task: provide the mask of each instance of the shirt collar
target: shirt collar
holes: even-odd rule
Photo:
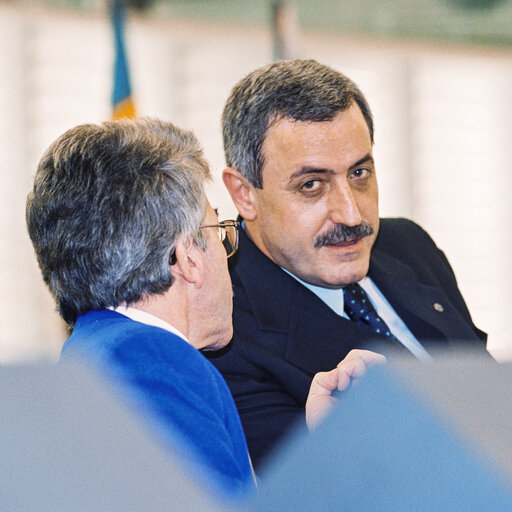
[[[344,305],[343,294],[341,289],[334,289],[326,288],[311,284],[304,281],[293,274],[287,270],[281,267],[283,270],[316,295],[325,303],[336,313],[341,316],[343,316]]]
[[[344,312],[344,297],[342,288],[334,289],[326,288],[311,284],[304,281],[282,267],[283,270],[316,295],[328,306],[336,313],[347,318],[347,316]],[[375,286],[371,279],[366,275],[359,283],[365,289],[370,288],[375,294]]]
[[[186,336],[173,326],[167,322],[156,316],[147,312],[131,307],[121,306],[114,308],[108,308],[127,317],[135,321],[148,325],[161,328],[170,332],[190,343]]]

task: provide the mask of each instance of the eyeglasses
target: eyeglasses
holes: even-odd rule
[[[228,258],[232,256],[237,250],[238,246],[238,241],[239,237],[238,230],[240,223],[234,220],[225,220],[217,224],[200,226],[200,229],[207,228],[217,228],[217,234],[225,249],[227,254]]]
[[[238,230],[240,225],[240,222],[233,220],[224,220],[218,224],[198,226],[200,229],[207,228],[217,228],[217,234],[225,249],[227,254],[227,258],[230,258],[237,251],[239,236]],[[174,265],[176,262],[176,256],[174,250],[170,256],[170,265]]]

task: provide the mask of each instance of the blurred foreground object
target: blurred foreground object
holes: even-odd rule
[[[436,364],[403,363],[372,368],[361,382],[343,395],[340,405],[317,431],[307,439],[299,436],[288,444],[262,477],[263,483],[249,510],[279,510],[283,512],[300,510],[387,511],[504,511],[512,508],[512,365],[461,357],[458,361],[446,360]]]
[[[98,375],[86,366],[62,364],[56,365],[3,368],[0,374],[0,455],[2,462],[0,468],[1,510],[35,510],[39,512],[83,510],[128,511],[205,511],[226,510],[226,503],[217,509],[212,493],[205,491],[204,485],[197,484],[191,470],[172,447],[165,447],[150,435],[149,425],[133,414],[119,399]]]

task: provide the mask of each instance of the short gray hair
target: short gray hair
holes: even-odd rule
[[[199,228],[205,211],[206,201],[203,183],[212,177],[198,142],[192,133],[180,129],[170,123],[148,119],[138,119],[80,125],[66,132],[49,147],[40,161],[32,190],[27,199],[26,216],[28,229],[43,277],[57,303],[60,314],[68,324],[73,325],[78,316],[87,312],[136,302],[148,295],[166,292],[172,283],[169,260],[180,234],[186,239],[191,237],[204,249],[205,243]]]
[[[370,108],[364,96],[355,83],[338,71],[312,60],[291,60],[276,63],[257,69],[241,80],[233,89],[224,108],[222,119],[225,156],[227,165],[237,169],[254,187],[263,188],[262,171],[264,161],[262,147],[268,128],[278,120],[287,118],[298,121],[330,121],[340,112],[349,109],[353,102],[359,106],[368,126],[372,144],[374,132],[373,120]]]

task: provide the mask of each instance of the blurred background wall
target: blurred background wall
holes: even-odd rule
[[[345,0],[283,2],[285,18],[280,33],[286,39],[280,48],[273,17],[278,5],[269,0],[247,2],[222,0],[156,1],[131,1],[125,34],[135,103],[139,114],[159,117],[195,131],[202,143],[216,179],[208,194],[223,218],[237,214],[219,178],[224,164],[220,127],[221,110],[232,86],[246,73],[277,58],[275,54],[312,58],[333,66],[355,80],[369,99],[377,125],[375,150],[383,216],[408,216],[423,225],[445,252],[455,270],[462,291],[478,326],[489,333],[488,349],[499,360],[512,359],[512,340],[506,330],[512,302],[512,235],[511,166],[508,146],[512,125],[512,1],[441,0]],[[113,39],[106,0],[0,2],[0,198],[0,364],[56,358],[67,335],[39,273],[25,227],[24,205],[38,161],[45,148],[65,130],[79,123],[107,120],[111,114]]]

